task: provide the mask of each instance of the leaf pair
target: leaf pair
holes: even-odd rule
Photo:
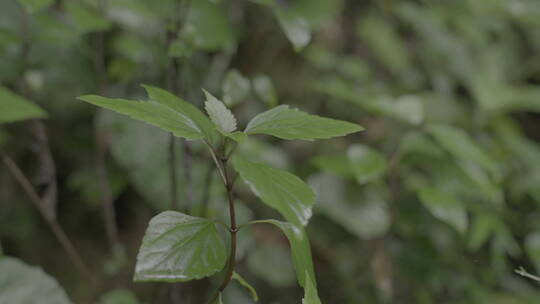
[[[162,89],[143,84],[150,98],[150,102],[140,102],[114,98],[109,98],[93,95],[80,96],[79,99],[104,108],[109,109],[161,128],[172,133],[176,136],[192,140],[205,138],[213,139],[218,131],[226,136],[234,134],[232,138],[236,140],[241,137],[236,132],[236,118],[224,104],[205,90],[206,99],[205,107],[209,115],[210,119],[194,106],[180,98]],[[285,105],[281,105],[254,117],[249,123],[244,133],[248,135],[257,134],[271,135],[283,139],[294,139],[309,140],[341,136],[362,130],[360,126],[352,123],[330,119],[308,114],[295,109],[291,109]]]

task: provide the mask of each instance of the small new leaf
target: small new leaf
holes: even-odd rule
[[[306,140],[321,139],[347,135],[347,134],[363,130],[363,128],[359,125],[348,122],[326,118],[308,114],[297,109],[292,109],[286,105],[282,105],[259,114],[252,119],[248,124],[245,131],[248,135],[253,134],[265,134],[274,136],[283,139],[295,139]]]
[[[155,281],[178,282],[198,279],[209,276],[219,271],[224,267],[226,260],[225,247],[218,233],[215,222],[207,219],[189,216],[175,211],[166,211],[154,217],[150,222],[142,242],[137,258],[134,281]]]
[[[208,92],[205,90],[203,90],[206,97],[205,108],[209,116],[212,121],[221,132],[226,133],[230,133],[236,130],[236,119],[230,110],[220,101]]]
[[[264,164],[251,162],[235,156],[233,163],[235,168],[242,178],[251,188],[254,194],[258,196],[264,203],[277,210],[290,222],[300,226],[306,226],[312,214],[311,208],[314,203],[315,195],[311,188],[307,185],[298,177],[286,171],[274,168]]]

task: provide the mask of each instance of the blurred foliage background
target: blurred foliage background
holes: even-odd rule
[[[15,161],[38,191],[57,207],[50,208],[98,282],[93,285],[70,261],[46,222],[4,165],[0,171],[0,240],[3,253],[14,261],[0,273],[0,294],[10,281],[20,287],[47,274],[56,279],[73,303],[198,303],[220,283],[212,278],[184,284],[131,283],[135,256],[150,217],[172,207],[194,215],[225,217],[224,193],[203,147],[177,139],[172,152],[169,134],[139,122],[83,104],[74,97],[90,93],[133,99],[145,98],[141,82],[166,88],[200,107],[204,88],[221,98],[234,110],[242,127],[253,114],[283,102],[309,112],[359,123],[367,131],[341,139],[312,142],[249,139],[245,155],[292,171],[310,183],[319,196],[309,228],[321,299],[326,303],[539,303],[538,283],[513,273],[520,265],[532,273],[540,272],[540,41],[540,2],[534,0],[384,1],[335,0],[1,0],[0,11],[0,117],[10,111],[1,101],[18,95],[39,105],[48,115],[40,121],[1,122],[0,137],[3,152]],[[277,231],[263,226],[240,233],[239,272],[258,289],[261,303],[299,303],[302,292],[295,282],[287,242]],[[276,216],[239,186],[239,221]],[[248,293],[235,282],[225,293],[224,303],[252,303]],[[171,195],[171,170],[176,167],[176,206]]]

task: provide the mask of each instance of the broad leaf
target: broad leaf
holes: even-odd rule
[[[259,298],[257,293],[254,287],[250,284],[241,276],[236,272],[233,272],[232,280],[233,279],[234,279],[238,281],[238,283],[247,289],[251,295],[252,299],[256,302],[257,302]]]
[[[204,137],[204,134],[191,118],[182,113],[178,112],[171,108],[156,102],[141,102],[115,98],[108,98],[95,95],[86,95],[77,98],[79,99],[104,108],[115,111],[122,114],[127,115],[133,118],[161,128],[172,133],[176,136],[192,140]]]
[[[142,242],[137,258],[134,281],[156,281],[177,282],[203,278],[211,275],[219,271],[224,267],[226,260],[226,252],[225,247],[218,233],[215,223],[208,219],[194,217],[173,211],[166,211],[154,217],[150,222]]]
[[[321,303],[317,295],[316,286],[316,282],[311,252],[310,244],[305,230],[301,227],[288,223],[275,220],[259,220],[254,223],[267,223],[272,224],[281,229],[289,241],[291,248],[291,253],[299,284],[305,289],[306,299],[310,299],[311,302],[305,302],[306,304]]]
[[[251,188],[254,194],[258,196],[264,203],[277,210],[290,222],[299,225],[305,226],[312,214],[311,207],[314,202],[315,196],[311,188],[296,176],[288,172],[268,166],[264,164],[251,162],[235,157],[233,160],[234,166],[242,178]]]
[[[0,123],[7,123],[36,118],[42,118],[47,116],[46,112],[36,105],[24,98],[12,92],[4,87],[0,86]]]
[[[311,115],[296,109],[291,109],[286,105],[282,105],[259,114],[252,119],[247,126],[245,132],[248,134],[266,134],[285,139],[292,139],[311,140],[321,138],[328,138],[345,135],[362,130],[364,129],[359,125],[343,121]]]
[[[460,202],[445,193],[434,188],[424,187],[418,191],[419,198],[429,211],[438,219],[447,223],[461,233],[465,233],[468,225],[468,220],[466,211]]]
[[[224,103],[230,106],[242,101],[249,94],[250,88],[250,81],[246,78],[237,70],[233,69],[228,72],[225,77],[222,88],[223,95],[223,99]]]
[[[363,184],[376,179],[386,172],[387,166],[386,160],[382,154],[376,150],[366,145],[355,144],[350,146],[347,151],[347,155],[352,170],[359,184]]]
[[[217,135],[217,133],[213,123],[208,118],[205,114],[192,104],[163,89],[148,85],[142,85],[145,89],[150,99],[156,102],[168,107],[179,113],[181,113],[190,118],[199,128],[204,133],[207,138],[212,139]]]
[[[230,110],[220,101],[204,89],[204,92],[206,97],[205,108],[210,118],[220,131],[224,133],[230,133],[236,130],[236,119]]]
[[[55,279],[47,274],[40,268],[27,265],[17,259],[9,257],[0,257],[0,303],[27,304],[39,303],[42,304],[64,304],[71,303],[65,292]]]

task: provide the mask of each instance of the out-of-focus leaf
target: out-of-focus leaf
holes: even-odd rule
[[[539,231],[535,231],[528,234],[525,239],[525,249],[529,258],[533,261],[537,271],[540,271],[540,233]]]
[[[480,148],[475,143],[471,137],[463,130],[448,125],[432,124],[426,128],[435,138],[440,145],[457,158],[464,161],[471,161],[488,171],[492,175],[499,176],[499,170],[496,162]]]
[[[466,232],[468,224],[467,212],[460,202],[447,194],[434,188],[424,187],[418,190],[419,198],[429,211],[437,218],[449,224],[459,232],[463,234]]]
[[[78,31],[82,34],[92,32],[96,32],[108,30],[112,24],[109,20],[99,14],[96,10],[89,6],[87,6],[81,2],[73,1],[68,1],[65,5],[65,9],[67,13],[71,18],[74,24]]]
[[[311,39],[311,31],[310,26],[306,19],[302,17],[287,11],[280,9],[274,11],[277,19],[286,36],[293,45],[294,49],[298,52],[302,50],[309,43]]]
[[[212,220],[194,217],[173,211],[166,211],[154,217],[150,222],[140,247],[135,268],[134,280],[139,282],[144,281],[155,281],[178,282],[202,278],[213,274],[219,271],[225,266],[226,258],[226,252],[225,247],[218,233],[216,225]]]
[[[135,295],[131,290],[127,289],[115,289],[108,292],[104,295],[101,297],[101,301],[100,304],[136,304],[140,303]]]
[[[167,52],[168,56],[174,58],[178,58],[185,59],[189,58],[193,55],[194,51],[193,48],[180,39],[175,39],[170,45]]]
[[[363,128],[359,125],[348,122],[326,118],[308,114],[297,109],[291,109],[286,105],[282,105],[259,114],[252,119],[248,124],[245,130],[246,134],[266,134],[285,139],[297,139],[306,140],[321,139],[342,136],[363,130]]]
[[[336,223],[344,228],[352,234],[362,239],[372,239],[383,236],[388,230],[391,224],[391,220],[387,204],[379,194],[373,191],[360,196],[353,202],[344,197],[345,191],[342,180],[330,175],[324,174],[319,174],[309,178],[309,183],[317,192],[317,210],[325,214]]]
[[[232,113],[223,103],[208,92],[204,91],[206,98],[205,104],[205,108],[211,120],[218,129],[223,133],[230,133],[236,131],[236,119]]]
[[[16,94],[4,87],[0,86],[0,123],[9,123],[24,120],[36,118],[43,118],[47,116],[46,112],[36,105],[23,97]]]
[[[277,93],[271,78],[265,75],[257,75],[252,82],[253,88],[258,97],[268,105],[268,106],[273,107],[277,105],[278,101]]]
[[[38,298],[40,303],[47,304],[64,304],[71,303],[65,292],[55,279],[47,274],[40,268],[27,265],[17,259],[9,257],[4,257],[0,256],[0,303],[7,303],[28,304],[35,303]]]
[[[55,1],[56,0],[18,0],[18,1],[28,12],[33,13],[34,13],[47,8],[53,5]]]
[[[232,280],[233,279],[234,279],[238,281],[239,283],[240,284],[248,290],[251,295],[252,299],[256,302],[257,302],[259,298],[257,293],[254,287],[250,284],[241,276],[236,272],[233,272]]]
[[[349,160],[347,156],[343,153],[333,153],[331,154],[324,154],[315,156],[311,161],[318,169],[332,173],[340,176],[347,177],[354,177],[354,173]]]
[[[190,6],[187,18],[182,34],[182,38],[186,41],[190,41],[196,47],[208,51],[215,51],[222,48],[233,48],[236,43],[235,36],[232,26],[227,16],[224,6],[206,1],[193,1]]]
[[[309,186],[296,176],[286,171],[274,168],[261,163],[256,163],[244,160],[236,156],[233,160],[234,167],[242,178],[250,187],[253,193],[269,206],[277,210],[290,222],[297,225],[305,226],[312,214],[311,207],[314,203],[315,195]]]
[[[347,156],[352,170],[359,184],[363,184],[376,179],[383,175],[387,169],[387,163],[385,157],[378,151],[366,145],[355,144],[350,146],[347,151]]]
[[[368,43],[377,59],[383,63],[386,68],[398,75],[400,75],[406,72],[410,69],[410,61],[407,49],[393,26],[384,17],[369,16],[368,17],[360,18],[357,27],[357,31]]]
[[[250,89],[250,81],[246,78],[237,70],[233,69],[228,72],[225,77],[222,88],[223,96],[223,100],[226,105],[231,106],[240,102],[246,98],[249,93]]]
[[[251,273],[277,287],[289,287],[294,285],[295,281],[295,274],[293,270],[294,267],[292,263],[286,248],[282,246],[274,244],[272,245],[263,243],[257,245],[255,249],[247,255],[247,264]]]

